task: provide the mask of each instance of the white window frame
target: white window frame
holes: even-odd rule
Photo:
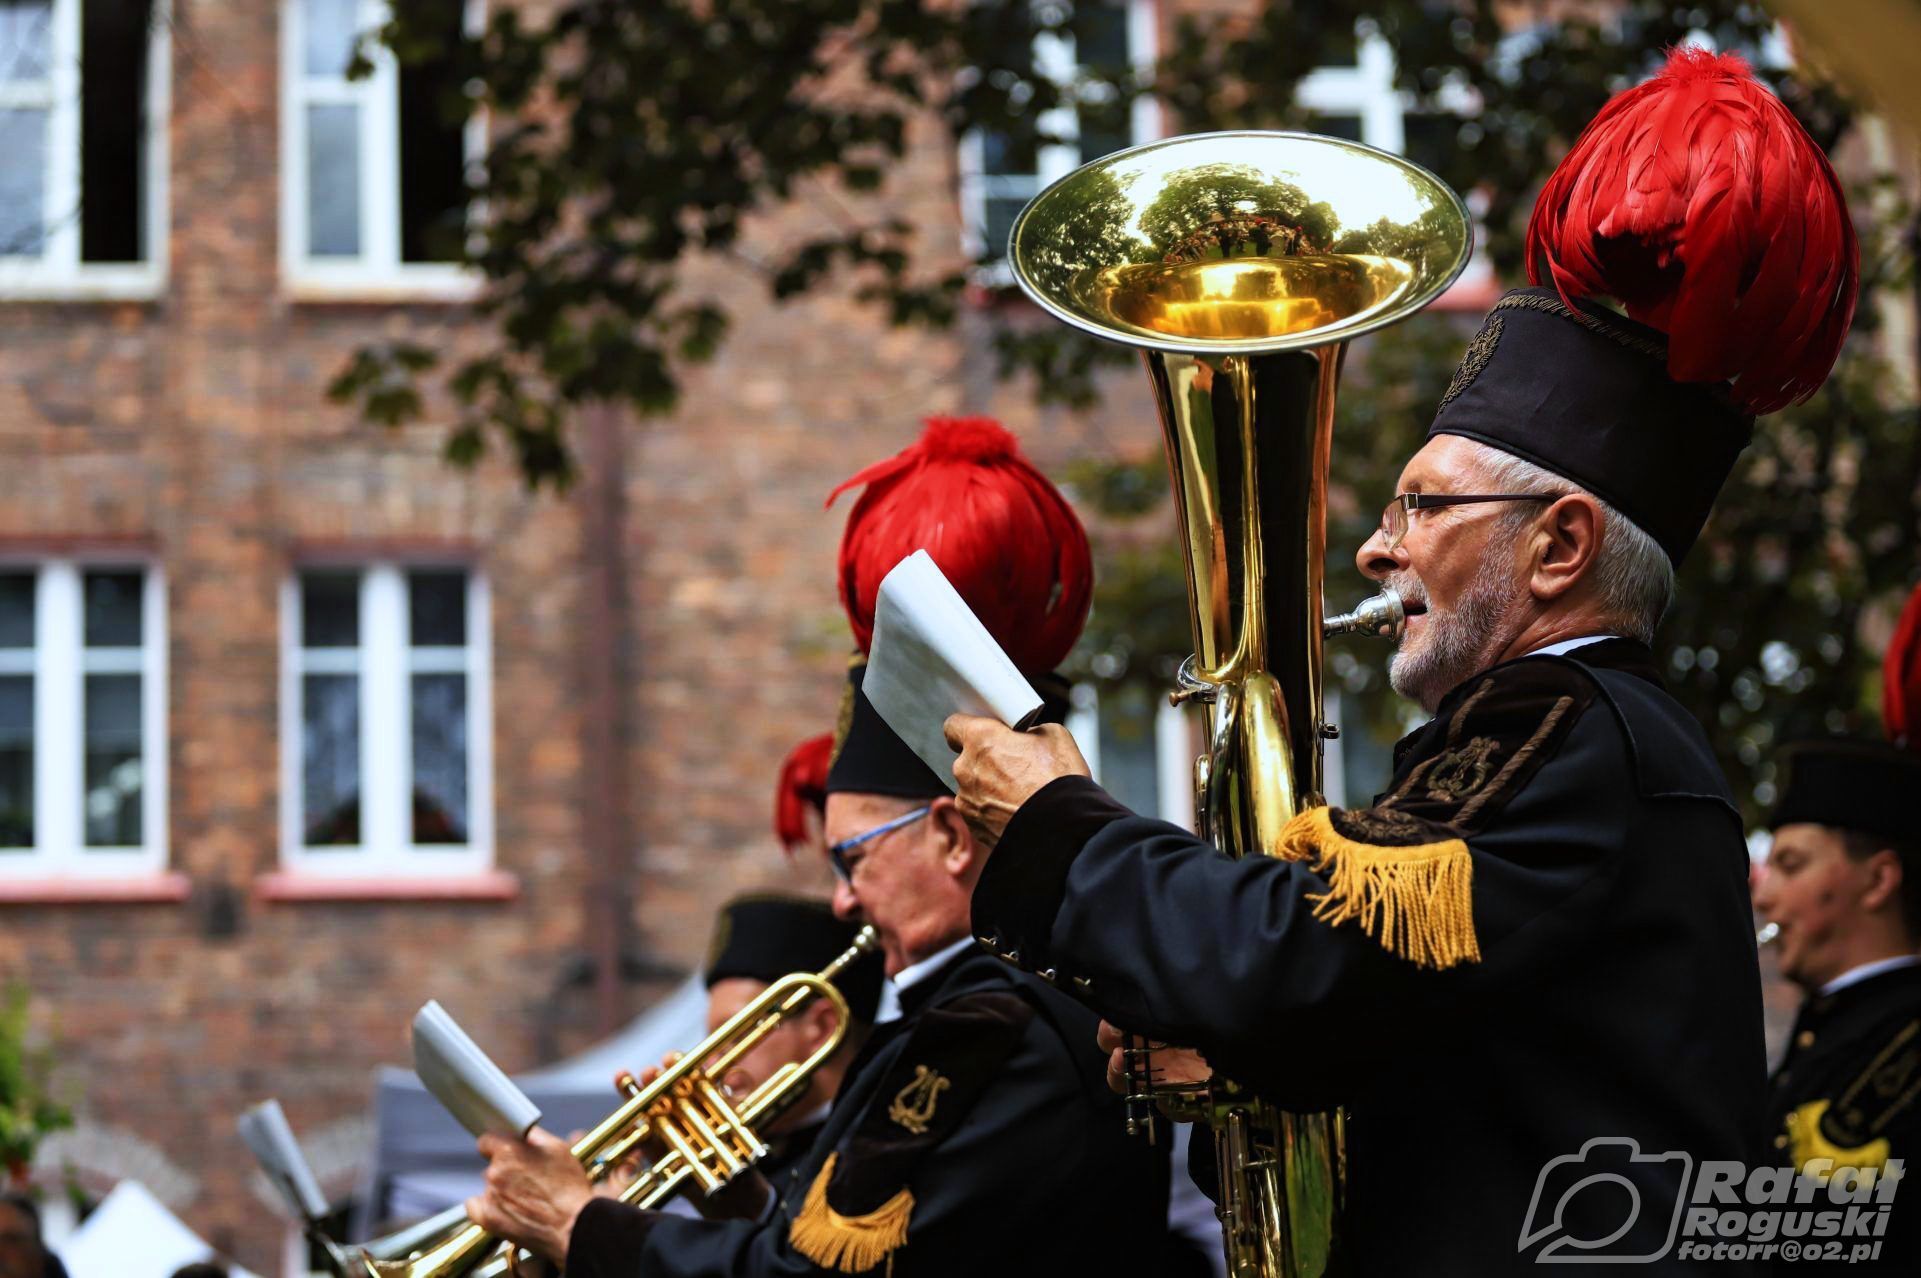
[[[34,82],[0,82],[0,107],[42,108],[49,111],[47,161],[42,184],[46,238],[41,255],[0,255],[0,301],[69,300],[142,300],[158,296],[165,284],[168,242],[168,120],[170,108],[171,0],[154,0],[147,49],[147,86],[141,151],[146,186],[139,224],[144,261],[133,263],[91,263],[81,260],[81,5],[85,0],[52,0],[48,79]]]
[[[490,606],[487,580],[475,565],[462,560],[416,559],[334,559],[301,563],[283,583],[281,609],[281,835],[283,868],[301,876],[344,879],[431,880],[482,873],[494,867]],[[361,844],[305,846],[302,676],[309,673],[351,673],[359,675]],[[468,787],[468,841],[465,845],[413,843],[410,794],[412,771],[411,674],[459,671],[467,676]],[[415,649],[409,644],[406,573],[434,569],[463,571],[467,578],[465,658],[459,649]],[[300,576],[309,570],[359,573],[359,646],[351,651],[309,653],[302,644]]]
[[[1034,174],[988,174],[985,170],[985,145],[981,131],[973,130],[964,135],[959,145],[959,188],[964,252],[975,260],[986,251],[987,205],[988,198],[1030,198],[1080,165],[1078,112],[1070,101],[1040,114],[1037,130],[1064,140],[1038,148]],[[1158,0],[1120,0],[1126,7],[1130,64],[1135,71],[1150,75],[1158,58]],[[1073,89],[1080,67],[1072,35],[1040,34],[1033,43],[1034,74],[1065,90]],[[1157,102],[1144,93],[1131,102],[1131,144],[1138,145],[1159,138],[1163,122]],[[982,283],[1011,284],[1011,270],[1003,259],[980,269]]]
[[[157,875],[167,868],[168,714],[165,579],[158,564],[142,556],[106,552],[70,557],[0,555],[0,568],[35,571],[35,646],[29,658],[15,650],[0,652],[0,674],[31,674],[34,678],[34,849],[0,852],[0,879],[96,879]],[[85,844],[85,762],[84,677],[90,673],[139,673],[142,677],[142,844],[131,846]],[[84,649],[84,572],[93,568],[126,568],[143,573],[140,651]]]
[[[478,295],[481,277],[474,269],[455,263],[405,262],[401,260],[401,176],[398,65],[390,50],[376,43],[367,50],[373,71],[363,80],[306,74],[304,0],[281,0],[281,264],[284,279],[297,299],[362,301],[379,298],[465,300]],[[360,255],[356,257],[309,257],[307,138],[306,107],[333,103],[360,107],[359,186]],[[477,109],[464,126],[463,139],[468,165],[478,164],[484,156],[487,130],[485,114]],[[388,0],[359,0],[359,31],[370,31],[385,23],[389,10]],[[469,0],[464,15],[470,33],[484,21],[484,0]],[[481,216],[478,204],[469,216]]]

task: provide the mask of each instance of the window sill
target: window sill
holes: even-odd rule
[[[436,901],[510,902],[518,898],[520,891],[519,877],[502,871],[485,871],[437,876],[326,876],[294,871],[280,871],[260,876],[253,885],[253,897],[266,902]]]
[[[294,304],[357,305],[433,304],[464,305],[478,300],[482,294],[482,280],[477,274],[458,271],[436,272],[410,277],[406,274],[355,277],[291,276],[285,282],[286,295]]]
[[[163,295],[165,279],[156,273],[128,272],[57,275],[0,268],[0,303],[104,303],[156,301]]]
[[[37,905],[178,903],[188,898],[192,884],[184,874],[161,872],[111,877],[40,877],[0,878],[0,905],[15,904]]]

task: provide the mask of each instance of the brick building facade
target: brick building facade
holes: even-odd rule
[[[907,332],[832,291],[792,306],[744,308],[718,360],[688,376],[683,410],[667,421],[579,423],[588,480],[566,495],[530,494],[498,458],[467,474],[441,460],[446,415],[398,434],[360,423],[323,390],[356,344],[384,333],[458,346],[469,322],[444,271],[304,272],[297,234],[318,245],[322,226],[289,220],[290,110],[317,136],[325,111],[290,95],[290,23],[305,15],[310,38],[336,6],[249,0],[175,0],[153,20],[137,198],[151,229],[132,266],[60,239],[61,164],[46,167],[47,236],[0,262],[0,589],[15,632],[0,660],[0,772],[16,828],[0,855],[0,983],[24,983],[80,1125],[42,1148],[40,1187],[72,1181],[92,1197],[134,1175],[205,1237],[260,1273],[280,1273],[285,1239],[232,1124],[246,1103],[279,1096],[333,1193],[352,1187],[375,1064],[405,1061],[407,1019],[435,996],[512,1070],[553,1058],[639,1010],[698,959],[715,905],[739,888],[793,881],[824,888],[816,867],[788,867],[767,829],[772,776],[788,746],[832,724],[844,658],[831,566],[841,515],[820,505],[837,480],[908,441],[927,412],[1002,411],[1050,466],[1088,446],[1092,423],[1036,413],[994,385],[976,322],[944,336]],[[465,681],[464,847],[429,842],[415,799],[380,771],[408,761],[373,737],[396,691],[420,709],[434,674]],[[72,146],[75,84],[58,69],[98,33],[74,0],[0,7],[0,42],[13,41],[13,79],[49,84],[41,145]],[[890,190],[931,247],[962,258],[961,149],[927,122]],[[449,581],[467,587],[466,627],[421,641],[422,610]],[[348,780],[290,769],[288,754],[328,742]],[[1101,442],[1153,429],[1144,400],[1131,421],[1101,423]],[[302,803],[345,803],[345,827],[293,812]],[[807,213],[756,230],[775,239],[805,234]],[[715,263],[705,282],[736,294],[744,281]]]
[[[634,1014],[697,962],[714,908],[737,889],[778,883],[825,888],[819,867],[788,865],[768,833],[771,780],[787,747],[832,723],[846,647],[831,574],[841,515],[820,506],[836,481],[910,440],[925,413],[989,412],[1008,420],[1047,470],[1081,454],[1158,447],[1146,394],[1121,394],[1099,419],[1034,406],[994,380],[988,317],[973,313],[945,335],[906,331],[833,289],[788,306],[741,306],[719,358],[687,375],[680,412],[642,426],[588,413],[576,426],[587,478],[567,495],[529,494],[499,458],[462,472],[441,460],[447,413],[398,434],[360,423],[323,390],[358,343],[387,334],[454,348],[472,335],[462,279],[410,254],[404,183],[390,183],[406,90],[388,78],[350,88],[321,57],[342,7],[327,0],[171,0],[129,57],[151,71],[119,108],[152,123],[120,171],[135,211],[122,233],[64,224],[60,200],[112,177],[59,158],[95,146],[102,110],[61,67],[99,33],[87,15],[145,12],[144,4],[0,3],[0,38],[27,50],[0,79],[43,88],[43,238],[7,244],[10,190],[0,193],[0,983],[25,983],[80,1125],[42,1150],[41,1187],[72,1177],[91,1196],[136,1176],[214,1244],[261,1273],[280,1273],[286,1240],[232,1124],[246,1103],[279,1096],[333,1193],[349,1190],[364,1151],[371,1068],[406,1059],[406,1021],[436,997],[510,1070],[553,1059]],[[986,150],[922,121],[888,197],[936,255],[964,262],[1045,179],[1081,158],[1056,147],[1033,173],[1001,173]],[[1330,129],[1399,149],[1410,141],[1379,46],[1303,86]],[[1127,0],[1102,35],[1144,59],[1179,9],[1236,7]],[[752,231],[766,243],[807,236],[812,214],[800,206]],[[713,262],[698,282],[734,296],[761,295],[760,281]],[[1150,107],[1134,120],[1137,139],[1159,128]],[[339,165],[343,127],[359,150]]]

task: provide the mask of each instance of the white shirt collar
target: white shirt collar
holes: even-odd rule
[[[1531,651],[1524,656],[1545,655],[1563,655],[1583,646],[1623,637],[1618,635],[1604,633],[1578,637],[1547,645]]]
[[[1820,990],[1821,996],[1827,996],[1888,971],[1921,964],[1921,955],[1898,955],[1892,957],[1874,961],[1854,967],[1822,986]]]
[[[876,1014],[876,1024],[885,1023],[899,1018],[901,1014],[899,991],[909,988],[930,976],[951,960],[976,944],[971,935],[963,937],[934,954],[903,969],[883,987],[881,1002]]]

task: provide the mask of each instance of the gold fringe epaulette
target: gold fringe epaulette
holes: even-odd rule
[[[792,1220],[788,1239],[795,1249],[817,1265],[853,1275],[873,1269],[906,1242],[909,1219],[914,1206],[912,1192],[904,1187],[873,1211],[857,1216],[843,1216],[827,1202],[827,1191],[839,1156],[831,1153],[807,1193],[802,1209]]]
[[[1466,843],[1459,837],[1404,846],[1384,846],[1356,841],[1336,831],[1328,807],[1315,807],[1299,813],[1282,830],[1277,854],[1286,859],[1308,862],[1328,878],[1329,892],[1308,898],[1316,903],[1314,918],[1332,925],[1354,921],[1386,951],[1426,968],[1444,969],[1481,959],[1472,913],[1472,858]]]

